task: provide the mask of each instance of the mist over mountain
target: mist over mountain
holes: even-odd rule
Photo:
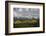
[[[13,11],[13,15],[15,18],[16,19],[32,19],[33,18],[38,19],[39,17],[39,11],[40,13],[39,8],[14,8]]]

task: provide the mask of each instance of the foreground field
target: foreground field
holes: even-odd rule
[[[39,20],[17,20],[15,21],[14,22],[14,28],[18,28],[29,27],[39,27]]]

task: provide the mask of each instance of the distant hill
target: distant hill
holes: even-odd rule
[[[22,17],[14,17],[14,20],[27,20],[36,19],[36,18],[32,17],[34,18],[30,18]],[[37,20],[38,19],[40,18],[37,18]]]

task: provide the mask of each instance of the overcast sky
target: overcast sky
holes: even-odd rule
[[[21,17],[25,17],[30,18],[35,17],[33,18],[38,18],[39,16],[40,11],[39,8],[13,8],[13,11],[14,17],[19,17],[17,18]]]

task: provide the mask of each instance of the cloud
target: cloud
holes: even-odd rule
[[[38,18],[39,16],[39,12],[40,12],[39,8],[15,8],[13,9],[14,17],[25,17],[32,18],[33,17]]]

